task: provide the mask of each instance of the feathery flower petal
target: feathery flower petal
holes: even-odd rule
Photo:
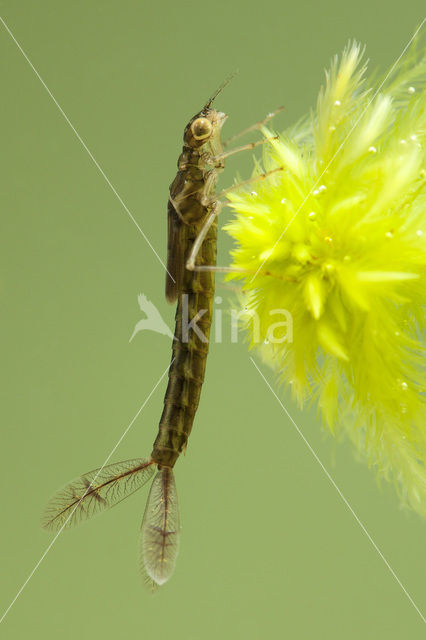
[[[232,278],[243,278],[247,309],[257,314],[256,332],[250,314],[245,324],[252,343],[277,372],[300,406],[313,398],[325,424],[333,434],[344,430],[380,475],[394,480],[402,498],[420,513],[426,514],[426,434],[424,346],[424,315],[426,239],[425,137],[426,127],[426,55],[416,56],[413,49],[407,60],[379,91],[367,83],[362,48],[355,42],[333,60],[317,102],[316,112],[274,140],[271,130],[263,126],[263,135],[271,140],[264,145],[263,169],[284,168],[260,183],[254,193],[242,188],[228,195],[236,217],[225,227],[236,243],[232,253],[233,265],[248,274],[232,274]],[[279,341],[270,337],[271,311],[285,308],[292,316],[292,335],[281,332]],[[255,174],[262,170],[256,165]]]

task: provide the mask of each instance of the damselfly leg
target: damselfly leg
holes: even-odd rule
[[[219,155],[212,158],[212,164],[220,160],[223,160],[237,153],[242,151],[251,150],[258,146],[262,145],[272,140],[277,140],[279,136],[275,136],[272,138],[267,138],[254,142],[248,143],[224,152]]]
[[[283,167],[279,167],[270,171],[258,175],[227,188],[214,195],[204,199],[203,203],[206,207],[213,205],[213,209],[205,221],[202,228],[194,242],[188,259],[186,263],[186,269],[192,271],[209,272],[236,273],[245,274],[256,273],[256,270],[251,271],[237,268],[214,265],[196,265],[196,259],[209,230],[217,218],[222,208],[230,204],[225,200],[221,200],[222,197],[244,186],[268,179],[271,175],[283,170]],[[262,275],[273,275],[268,271],[262,271]]]
[[[223,147],[225,148],[232,142],[242,137],[248,133],[258,130],[277,115],[278,113],[282,112],[285,108],[284,106],[280,106],[272,112],[267,115],[263,120],[259,121],[254,124],[231,136],[223,142]]]
[[[265,179],[276,172],[283,171],[282,166],[270,171],[265,172],[227,188],[217,193],[212,193],[209,182],[216,179],[214,169],[206,182],[206,187],[201,202],[206,209],[213,207],[194,242],[185,266],[190,271],[251,274],[250,271],[236,268],[214,265],[197,265],[196,260],[209,230],[218,217],[222,208],[230,204],[221,198],[240,188]],[[241,151],[251,150],[256,147],[277,139],[277,136],[249,143],[211,156],[206,156],[206,164],[216,168],[227,158]],[[251,132],[258,130],[284,109],[283,105],[261,120],[227,139],[223,144],[224,149],[230,143]],[[263,275],[271,275],[269,271],[265,271]]]

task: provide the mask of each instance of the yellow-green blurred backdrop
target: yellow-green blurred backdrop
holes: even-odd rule
[[[206,383],[187,454],[176,467],[183,525],[181,550],[174,579],[153,598],[143,587],[137,569],[137,539],[147,491],[143,489],[114,510],[69,533],[60,536],[8,614],[0,630],[7,639],[166,638],[185,640],[289,638],[338,640],[424,638],[422,620],[250,362],[245,344],[231,345],[224,322],[224,343],[211,346]],[[143,291],[171,324],[174,310],[164,302],[164,270],[4,27],[0,26],[1,102],[0,370],[1,480],[1,609],[5,610],[53,539],[39,528],[39,514],[52,491],[76,475],[101,465],[168,365],[170,340],[155,333],[140,333],[128,344],[135,324],[141,318],[136,295]],[[230,72],[240,72],[216,102],[229,115],[226,132],[235,133],[283,103],[287,109],[275,122],[283,129],[313,106],[326,64],[353,37],[365,43],[373,66],[387,67],[397,58],[422,17],[421,2],[336,1],[290,2],[285,0],[194,2],[7,0],[0,3],[3,18],[161,258],[165,260],[167,187],[173,178],[184,125]],[[352,449],[323,436],[314,412],[300,412],[289,403],[289,410],[417,605],[424,607],[424,525],[416,515],[401,511],[391,486],[377,487],[372,473],[355,459]],[[114,455],[114,461],[149,454],[162,406],[165,381],[158,387]],[[249,153],[230,160],[220,185],[230,184],[238,171],[247,177],[252,159]],[[226,265],[230,243],[221,233],[220,261]],[[230,298],[218,279],[218,294]]]

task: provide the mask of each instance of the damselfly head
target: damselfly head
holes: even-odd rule
[[[220,86],[209,99],[204,106],[202,110],[193,117],[185,129],[184,136],[184,142],[190,147],[194,149],[200,148],[218,135],[222,126],[227,118],[226,114],[211,108],[211,105],[219,94],[235,76],[237,72],[233,72]]]
[[[225,113],[206,107],[204,109],[193,117],[185,129],[184,136],[184,142],[190,147],[196,149],[201,147],[216,137],[227,117]]]

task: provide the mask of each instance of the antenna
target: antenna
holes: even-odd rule
[[[236,70],[226,78],[226,79],[209,99],[206,104],[205,103],[204,109],[208,109],[216,98],[238,73],[238,70]]]

